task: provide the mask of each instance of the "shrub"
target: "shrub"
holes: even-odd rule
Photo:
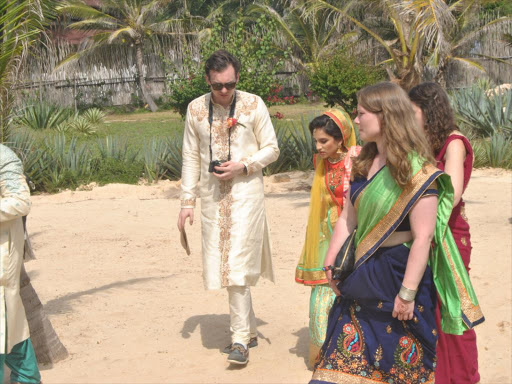
[[[93,160],[91,168],[92,172],[92,176],[91,179],[102,185],[110,183],[114,183],[137,184],[139,180],[142,176],[144,171],[144,165],[142,161],[138,161],[128,162],[111,157],[106,158],[97,158]]]
[[[44,186],[48,183],[49,179],[48,174],[51,164],[50,158],[46,147],[40,145],[36,140],[31,132],[14,132],[9,137],[9,141],[5,144],[10,147],[18,156],[22,160],[25,174],[30,180],[33,187],[37,190],[44,190]]]
[[[113,159],[122,162],[129,163],[134,162],[138,155],[139,151],[130,148],[126,139],[121,137],[115,136],[107,136],[107,137],[99,139],[97,141],[98,148],[101,159]]]
[[[508,137],[512,137],[512,89],[502,93],[485,90],[477,86],[452,92],[451,98],[455,114],[456,114],[459,124],[468,128],[480,137],[490,137],[497,133],[503,133]]]
[[[86,110],[86,111],[82,113],[82,117],[90,123],[94,125],[97,125],[103,123],[105,119],[106,114],[104,112],[97,108],[91,108]]]
[[[17,124],[21,125],[34,130],[53,129],[68,120],[72,114],[71,110],[55,105],[37,102],[33,102],[18,112],[18,116],[16,120]]]
[[[373,84],[386,79],[386,74],[384,69],[370,65],[342,51],[333,55],[308,72],[308,76],[311,90],[316,94],[322,97],[328,106],[338,105],[342,107],[350,113],[357,105],[356,93],[365,86]]]
[[[169,81],[168,84],[171,94],[169,104],[174,111],[178,112],[183,117],[185,117],[188,105],[194,99],[210,91],[209,87],[204,78],[201,74],[201,70],[199,68],[194,70],[187,79],[180,79]]]
[[[240,80],[237,88],[260,96],[268,105],[273,105],[273,91],[281,86],[280,80],[275,76],[278,71],[284,69],[284,61],[288,56],[288,51],[283,51],[276,48],[272,41],[276,28],[273,21],[266,19],[263,15],[249,28],[244,23],[244,19],[240,12],[234,25],[226,33],[221,21],[217,20],[214,24],[211,35],[201,46],[201,60],[197,61],[191,52],[185,57],[183,65],[184,70],[178,79],[174,78],[168,80],[167,84],[170,91],[170,106],[184,117],[188,104],[194,99],[208,92],[209,88],[204,77],[204,61],[217,49],[225,49],[234,54],[241,62]],[[171,65],[167,72],[176,74],[181,72]]]
[[[47,151],[47,155],[44,160],[48,162],[49,179],[45,185],[45,190],[50,191],[55,191],[67,187],[75,188],[82,184],[90,181],[91,171],[91,162],[92,158],[91,153],[86,144],[78,144],[76,137],[72,137],[68,146],[66,136],[62,134],[59,134],[54,136],[46,138],[44,144]]]
[[[508,138],[502,133],[494,133],[490,138],[482,139],[473,139],[472,144],[474,151],[474,167],[495,167],[511,169],[512,167],[512,138]]]
[[[81,135],[88,136],[95,134],[96,132],[94,128],[94,125],[85,118],[80,116],[78,117],[77,117],[69,123],[70,129]]]
[[[274,121],[274,125],[276,129],[276,135],[280,151],[280,156],[276,161],[265,168],[264,173],[266,175],[293,170],[307,170],[313,168],[314,142],[308,127],[310,121],[317,115],[311,115],[306,118],[301,117],[300,125],[296,125],[293,121]]]
[[[144,153],[144,161],[145,177],[149,182],[153,182],[162,179],[178,180],[181,176],[182,162],[182,139],[181,134],[167,139],[155,138],[145,144]]]

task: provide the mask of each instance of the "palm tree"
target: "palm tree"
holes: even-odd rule
[[[136,60],[136,76],[139,89],[145,101],[154,113],[158,108],[152,97],[147,90],[143,67],[144,48],[152,39],[164,36],[183,37],[185,29],[194,25],[202,19],[191,15],[186,2],[169,0],[101,0],[96,8],[88,5],[82,0],[71,0],[57,7],[60,13],[69,15],[80,20],[72,23],[67,27],[92,32],[91,40],[87,47],[70,56],[59,65],[63,65],[108,44],[123,44],[134,48]],[[174,13],[172,17],[168,17],[170,8]]]
[[[39,0],[2,0],[0,3],[0,142],[4,142],[8,140],[11,113],[12,109],[13,93],[17,80],[17,74],[20,70],[26,56],[31,45],[38,37],[43,30],[44,12],[44,4]]]
[[[356,2],[352,1],[345,1],[333,3],[323,0],[312,0],[306,9],[310,13],[321,9],[328,10],[336,17],[338,23],[348,20],[384,48],[390,58],[383,62],[391,79],[397,81],[403,88],[408,89],[420,82],[424,75],[425,67],[434,72],[437,80],[443,81],[446,67],[450,61],[461,61],[480,69],[484,68],[475,60],[458,54],[463,46],[475,41],[479,36],[493,25],[510,20],[510,18],[501,18],[493,20],[481,27],[468,22],[478,2],[477,0],[460,0],[449,4],[443,0],[385,0]],[[382,20],[391,20],[394,38],[385,37],[379,28],[371,25],[370,20],[375,20],[375,16],[363,19],[355,15],[357,7],[366,7],[365,17],[369,13],[373,15],[380,11]]]
[[[422,1],[421,0],[402,2],[402,13],[409,14],[416,19],[422,21],[417,25],[418,33],[424,35],[424,46],[422,63],[431,73],[435,81],[446,86],[446,71],[451,62],[460,62],[483,71],[486,69],[479,63],[479,58],[471,57],[465,53],[470,50],[464,48],[469,46],[479,39],[482,35],[498,24],[511,22],[512,17],[498,17],[480,25],[479,9],[480,5],[478,1],[472,0],[460,0],[449,4],[441,0]],[[508,63],[496,57],[481,55],[477,55],[498,62]]]
[[[256,2],[248,7],[246,15],[258,14],[257,15],[263,14],[275,21],[275,23],[287,45],[293,47],[294,57],[302,69],[314,69],[321,60],[331,54],[337,47],[340,43],[340,40],[354,35],[348,34],[340,35],[335,24],[329,21],[329,12],[323,10],[319,10],[307,16],[304,14],[302,5],[296,5],[295,7],[279,9],[268,4]]]

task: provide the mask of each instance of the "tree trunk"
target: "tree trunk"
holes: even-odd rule
[[[22,264],[21,274],[20,293],[26,314],[30,331],[30,336],[36,355],[37,360],[39,364],[51,365],[67,357],[69,353],[61,342],[48,318],[38,297],[30,281],[30,279],[23,265]]]
[[[437,73],[435,74],[434,81],[440,85],[445,89],[446,89],[447,84],[446,77],[446,73],[447,67],[448,66],[444,65],[440,67],[439,66]]]
[[[147,92],[145,80],[143,70],[143,57],[142,46],[141,42],[135,42],[136,56],[136,63],[138,82],[139,87],[142,93],[143,99],[148,105],[152,112],[159,110],[151,95]]]

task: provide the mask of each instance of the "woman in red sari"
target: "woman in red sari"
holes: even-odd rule
[[[458,131],[447,94],[438,83],[427,82],[414,87],[409,93],[418,120],[424,129],[437,161],[437,167],[450,175],[454,190],[454,207],[449,221],[449,225],[467,271],[469,272],[469,268],[471,249],[469,226],[465,212],[465,205],[462,197],[471,176],[473,161],[473,152],[470,142]],[[478,361],[476,335],[473,329],[467,330],[461,336],[442,333],[440,326],[439,306],[436,317],[439,333],[437,351],[436,384],[473,384],[479,382]]]

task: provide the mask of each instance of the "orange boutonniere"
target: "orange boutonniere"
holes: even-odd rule
[[[235,118],[228,118],[227,121],[228,129],[230,129],[238,125],[245,127],[243,124],[239,123],[237,119]]]

